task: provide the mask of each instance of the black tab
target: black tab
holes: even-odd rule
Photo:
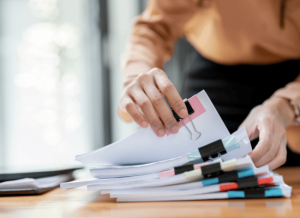
[[[194,170],[194,165],[192,164],[188,164],[190,165],[186,165],[177,167],[174,168],[175,174],[175,175],[183,173],[189,171]]]
[[[183,100],[185,104],[188,111],[189,116],[190,115],[194,113],[194,110],[187,99],[185,99]]]
[[[220,163],[215,163],[213,164],[212,164],[204,166],[201,167],[202,174],[205,178],[214,176],[219,174],[220,173],[224,172],[222,171]]]
[[[173,115],[178,123],[180,120],[181,119],[183,119],[177,115],[177,114],[173,109],[172,107],[171,110],[173,114]]]
[[[217,157],[220,152],[221,155],[227,153],[225,149],[221,139],[219,140],[218,140],[202,147],[198,148],[199,152],[200,153],[202,158],[204,162],[210,159],[208,158],[211,157],[213,158]]]
[[[236,171],[230,171],[232,172],[227,172],[223,174],[218,177],[219,181],[219,183],[234,182],[236,182],[238,179],[238,172]]]
[[[245,196],[245,198],[265,198],[265,190],[261,189],[251,189],[249,190],[244,190]]]
[[[243,178],[237,180],[239,190],[240,189],[252,187],[255,187],[259,185],[258,182],[258,181],[256,176],[252,176]]]
[[[194,113],[194,111],[192,107],[187,99],[184,99],[183,101],[185,104],[188,111],[189,116],[190,115]],[[173,114],[173,115],[175,118],[178,123],[182,118],[177,115],[177,114],[173,109],[172,107],[171,110]]]

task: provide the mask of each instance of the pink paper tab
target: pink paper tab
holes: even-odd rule
[[[193,120],[205,112],[207,112],[206,111],[202,104],[196,95],[194,95],[188,100],[190,104],[194,110],[194,113],[190,115],[192,120]],[[185,123],[186,124],[190,122],[190,121],[189,117],[187,117],[181,121]],[[183,127],[183,124],[180,122],[178,122],[178,124],[179,128]],[[168,135],[172,134],[171,133],[167,128],[166,133]]]
[[[200,169],[203,165],[204,166],[211,164],[209,163],[201,163],[203,164],[198,164],[194,165],[194,170]]]
[[[159,173],[159,178],[161,178],[173,176],[175,175],[175,173],[174,169],[170,169],[172,170],[168,170],[160,172]]]

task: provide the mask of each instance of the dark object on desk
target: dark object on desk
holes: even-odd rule
[[[67,182],[73,180],[73,171],[78,169],[82,169],[84,167],[77,165],[65,165],[63,168],[60,164],[59,166],[53,165],[49,166],[17,167],[2,167],[0,170],[0,196],[21,195],[36,195],[44,193],[53,189],[59,186],[63,182]]]
[[[49,166],[8,166],[0,167],[0,182],[8,181],[26,178],[38,178],[54,176],[73,172],[74,170],[83,169],[83,167],[79,165],[67,165],[62,167],[61,165],[53,165]]]
[[[17,189],[12,189],[0,190],[0,196],[9,196],[16,195],[14,196],[29,195],[37,195],[45,193],[59,186],[54,186],[56,187],[39,188],[35,188]]]

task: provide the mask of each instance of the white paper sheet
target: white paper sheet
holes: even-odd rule
[[[124,139],[105,147],[89,153],[77,156],[75,160],[87,165],[114,165],[135,164],[139,164],[155,162],[177,157],[195,150],[200,147],[219,139],[229,136],[229,132],[223,122],[210,100],[205,91],[202,91],[196,95],[204,107],[206,111],[195,119],[193,121],[197,129],[202,134],[200,138],[196,140],[191,140],[190,134],[186,128],[182,127],[177,134],[166,135],[163,137],[157,137],[151,128],[141,129],[130,136]],[[235,158],[243,157],[246,153],[240,152],[238,154],[234,154]],[[193,131],[192,123],[188,123],[187,127]],[[227,154],[223,156],[224,161],[233,157],[226,157]]]

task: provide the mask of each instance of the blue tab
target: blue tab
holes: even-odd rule
[[[245,194],[244,191],[228,191],[228,198],[245,198]]]
[[[283,197],[283,194],[281,189],[279,188],[275,188],[267,190],[265,192],[265,197]]]
[[[232,144],[236,144],[236,138],[232,135],[228,136],[227,138],[223,139],[222,138],[222,142],[224,146],[224,147],[234,145]]]
[[[235,137],[236,136],[231,135],[226,138],[222,140],[222,142],[227,153],[228,153],[236,149],[239,149],[240,147],[238,142],[237,144],[237,141]]]
[[[232,151],[240,148],[240,146],[237,142],[236,144],[232,144],[225,147],[227,153],[231,152]]]
[[[191,152],[186,155],[188,156],[190,163],[191,161],[194,165],[195,164],[203,163],[203,161],[201,157],[201,155],[198,150]]]
[[[214,178],[210,179],[206,179],[202,181],[203,186],[207,186],[215,184],[218,184],[219,183],[219,179],[217,178]]]
[[[247,169],[249,170],[245,170],[238,172],[238,177],[241,178],[252,176],[254,176],[255,175],[253,169]]]

